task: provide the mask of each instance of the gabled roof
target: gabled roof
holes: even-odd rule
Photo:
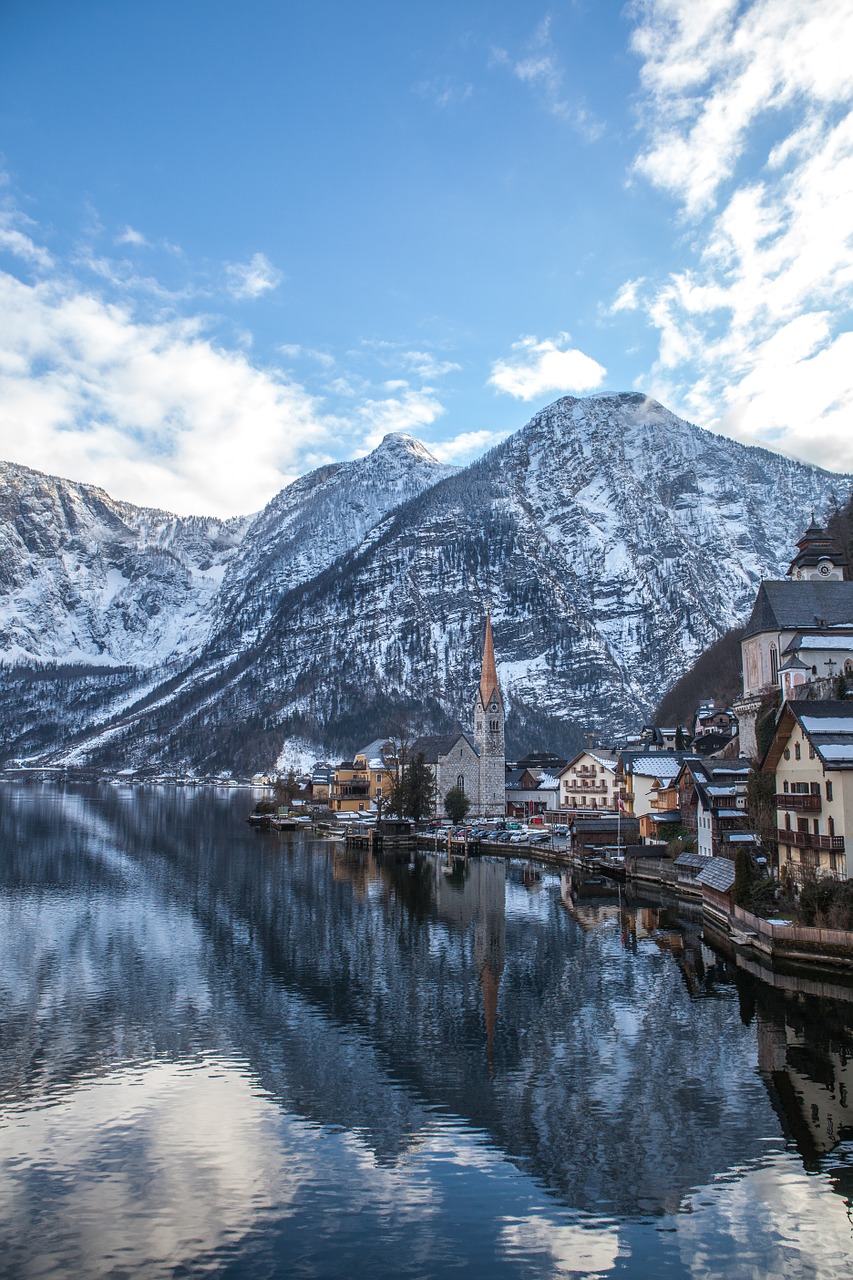
[[[475,754],[479,754],[476,745],[470,735],[461,731],[454,733],[439,735],[424,735],[416,738],[409,748],[409,758],[413,759],[422,753],[427,764],[437,764],[440,758],[448,757],[461,740],[465,741]]]
[[[807,580],[790,582],[770,580],[762,583],[743,635],[744,640],[760,633],[789,630],[814,632],[823,624],[828,627],[853,626],[853,582]]]
[[[809,699],[787,700],[782,706],[774,736],[761,767],[767,772],[775,772],[795,724],[799,724],[824,766],[834,769],[853,769],[853,701],[841,700],[822,701]]]

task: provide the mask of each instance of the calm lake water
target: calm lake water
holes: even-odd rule
[[[86,790],[0,785],[0,1271],[8,1276],[449,1277],[850,1277],[853,1272],[853,1000],[763,984],[706,948],[696,914],[499,860],[453,870],[431,855],[401,862],[349,856],[336,843],[251,831],[249,793],[102,787]]]

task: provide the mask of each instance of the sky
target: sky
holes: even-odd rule
[[[104,488],[115,498],[187,514],[229,516],[257,511],[291,479],[323,463],[364,455],[390,431],[410,431],[446,463],[470,462],[560,396],[641,390],[691,422],[835,470],[853,472],[853,0],[526,0],[78,0],[2,0],[0,15],[0,458]]]

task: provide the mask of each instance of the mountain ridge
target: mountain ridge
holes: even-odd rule
[[[249,523],[226,565],[204,635],[187,659],[144,686],[142,709],[126,709],[101,726],[75,706],[56,711],[57,724],[82,735],[71,749],[43,736],[33,758],[110,769],[148,765],[204,771],[267,766],[285,740],[306,739],[321,749],[353,749],[404,715],[421,727],[441,729],[467,719],[476,679],[486,606],[491,602],[499,671],[509,711],[510,748],[580,745],[588,731],[613,732],[635,726],[697,655],[749,611],[760,578],[781,572],[811,507],[824,512],[849,494],[853,480],[712,434],[685,422],[639,392],[586,398],[562,397],[466,469],[443,469],[419,442],[394,437],[365,459],[325,467],[288,487]],[[338,542],[328,527],[333,518],[341,527]]]

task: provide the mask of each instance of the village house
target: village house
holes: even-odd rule
[[[370,793],[368,773],[363,764],[359,764],[354,761],[346,761],[335,766],[329,799],[329,806],[332,811],[338,813],[354,813],[366,811],[370,808]]]
[[[559,784],[555,777],[538,769],[524,768],[513,769],[508,766],[506,772],[506,815],[515,818],[526,818],[543,815],[547,812],[556,810],[559,805]]]
[[[367,777],[369,805],[375,809],[386,803],[391,793],[391,788],[397,765],[397,748],[387,737],[375,740],[355,754],[352,762]]]
[[[617,783],[616,774],[618,762],[617,756],[598,749],[586,749],[574,757],[557,775],[559,786],[559,806],[564,809],[591,809],[615,811],[617,805]]]
[[[687,752],[649,752],[645,750],[620,752],[616,775],[617,793],[621,792],[623,804],[626,811],[637,818],[652,811],[653,799],[660,787],[676,778]]]
[[[693,757],[685,760],[675,781],[681,824],[685,832],[696,839],[696,853],[707,858],[719,856],[733,858],[738,845],[752,847],[757,840],[750,829],[746,798],[751,762],[747,759],[712,760]]]
[[[787,701],[782,708],[773,737],[761,767],[775,778],[780,877],[799,883],[812,875],[848,878],[853,874],[853,859],[850,854],[847,833],[853,831],[853,703],[846,701],[823,701],[800,699]]]
[[[668,829],[680,824],[679,795],[676,781],[672,779],[666,782],[656,783],[652,786],[649,811],[639,818],[639,828],[641,839],[649,843],[667,843]]]

